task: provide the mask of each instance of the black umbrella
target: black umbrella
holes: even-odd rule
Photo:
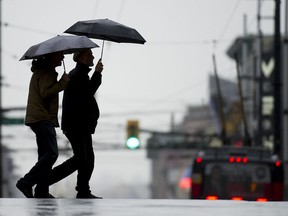
[[[30,47],[21,58],[20,61],[23,60],[36,59],[48,54],[61,51],[65,54],[73,53],[83,49],[99,47],[98,45],[85,36],[57,36]]]
[[[101,39],[103,40],[102,52],[101,53],[101,59],[103,54],[104,40],[120,43],[132,43],[143,44],[147,41],[134,29],[129,27],[108,19],[98,19],[96,20],[78,21],[64,32],[67,33],[78,35],[84,35],[90,38]]]

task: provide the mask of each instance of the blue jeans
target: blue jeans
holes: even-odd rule
[[[31,124],[30,126],[32,130],[36,136],[36,140],[38,148],[38,161],[24,177],[19,180],[23,183],[32,187],[37,184],[37,192],[35,188],[35,193],[42,193],[44,194],[49,192],[49,185],[48,181],[51,170],[58,157],[58,148],[55,129],[52,123],[48,121],[41,121],[36,123]]]

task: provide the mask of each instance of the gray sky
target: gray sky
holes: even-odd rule
[[[82,0],[2,0],[2,22],[7,25],[2,26],[2,56],[3,62],[2,71],[4,87],[3,92],[3,107],[14,106],[25,106],[27,98],[29,81],[31,76],[30,67],[31,61],[17,61],[30,46],[60,34],[77,21],[82,20],[107,18],[135,28],[147,41],[146,45],[132,44],[119,44],[106,42],[103,57],[104,68],[102,85],[99,90],[97,96],[102,115],[99,122],[97,142],[123,142],[125,125],[127,119],[139,119],[142,128],[165,131],[169,129],[170,116],[173,111],[176,115],[176,120],[180,121],[188,105],[208,103],[208,75],[213,72],[212,67],[212,52],[216,53],[218,71],[220,76],[232,80],[236,77],[235,64],[226,55],[226,51],[236,37],[243,35],[243,15],[248,14],[248,33],[255,33],[257,28],[257,0]],[[270,16],[274,14],[274,1],[264,1],[261,15]],[[262,23],[263,33],[273,33],[273,20],[267,20]],[[67,72],[75,66],[71,55],[66,55],[65,60]],[[93,50],[96,60],[100,55],[100,48]],[[59,74],[63,74],[63,67],[57,67]],[[93,40],[101,47],[103,43],[98,40]],[[217,45],[213,45],[212,40],[217,40]],[[284,6],[285,1],[282,1],[282,15]]]

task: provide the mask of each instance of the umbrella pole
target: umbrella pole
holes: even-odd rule
[[[66,69],[64,59],[62,60],[64,69],[64,73],[66,73]]]
[[[101,56],[101,61],[102,59],[104,47],[104,41],[103,39],[102,45]]]

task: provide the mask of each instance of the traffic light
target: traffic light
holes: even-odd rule
[[[126,146],[130,149],[136,149],[140,147],[139,132],[139,121],[137,120],[128,120],[126,126],[126,131],[127,135],[126,142]]]

